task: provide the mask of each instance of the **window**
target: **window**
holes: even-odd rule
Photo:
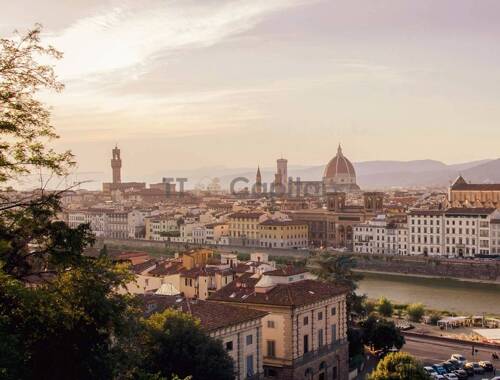
[[[232,351],[233,349],[233,341],[228,341],[230,342],[226,342],[225,347],[226,345],[226,351]]]
[[[253,355],[248,355],[246,358],[246,371],[247,377],[252,377],[254,374]]]
[[[247,335],[246,338],[246,344],[247,346],[252,344],[253,342],[253,335]]]
[[[267,323],[267,327],[270,328],[275,328],[275,322],[272,320],[268,320]]]
[[[318,345],[319,347],[323,346],[324,343],[323,338],[323,329],[319,329],[318,332]]]
[[[303,336],[304,353],[304,354],[308,352],[309,352],[309,341],[308,336],[307,334]]]
[[[323,318],[323,314],[324,313],[320,312],[318,314],[318,320],[322,320]]]
[[[308,317],[306,317],[308,316],[304,317],[303,322],[304,325],[308,325]]]
[[[336,342],[337,338],[336,330],[336,326],[334,323],[332,326],[331,324],[331,329],[332,343]]]
[[[267,356],[270,357],[275,357],[276,355],[276,350],[275,352],[276,345],[274,340],[268,340],[267,343]]]

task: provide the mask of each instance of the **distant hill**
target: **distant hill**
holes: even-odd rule
[[[391,161],[368,161],[353,163],[356,170],[358,183],[362,189],[385,189],[397,187],[435,186],[446,187],[461,173],[467,181],[479,183],[500,183],[500,159],[490,159],[449,165],[439,161],[433,160]],[[170,171],[145,174],[143,178],[130,178],[124,173],[127,180],[141,180],[149,183],[160,182],[162,177],[183,177],[188,178],[187,189],[193,188],[199,183],[209,184],[211,178],[218,177],[223,189],[229,189],[229,185],[234,178],[241,177],[248,178],[250,187],[255,180],[256,168],[232,168],[217,166],[181,171]],[[304,181],[315,180],[322,180],[324,165],[314,166],[289,166],[289,175],[294,178],[299,177]],[[275,167],[261,168],[261,172],[264,183],[271,183],[274,179]],[[103,178],[102,173],[91,173],[80,173],[79,180],[94,177],[96,187],[100,188],[99,178]],[[241,187],[245,184],[240,182]]]

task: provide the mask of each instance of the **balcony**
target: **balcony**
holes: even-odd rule
[[[333,352],[347,344],[347,339],[342,339],[330,344],[322,346],[315,350],[307,352],[301,357],[297,358],[293,360],[293,366],[301,366],[310,362],[317,359],[317,358],[329,353]]]

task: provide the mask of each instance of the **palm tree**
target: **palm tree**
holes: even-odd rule
[[[317,276],[320,281],[323,281],[348,288],[347,299],[347,311],[348,321],[352,323],[351,315],[351,311],[359,312],[364,296],[360,296],[356,295],[355,291],[358,287],[357,282],[362,279],[362,275],[353,271],[357,264],[355,258],[349,255],[339,254],[332,254],[327,251],[317,256],[312,257],[308,262],[307,267],[309,271]]]
[[[357,289],[357,281],[362,280],[362,276],[352,270],[357,266],[355,258],[349,255],[344,255],[332,254],[325,252],[310,259],[307,266],[310,272],[318,276],[319,280],[332,283],[349,288],[352,293]]]

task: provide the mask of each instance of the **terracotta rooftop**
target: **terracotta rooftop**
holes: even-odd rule
[[[500,184],[482,184],[460,183],[456,183],[451,186],[451,190],[462,191],[500,191]]]
[[[286,306],[298,306],[310,304],[336,296],[347,293],[347,289],[331,284],[315,280],[304,280],[287,284],[278,284],[266,293],[259,293],[255,292],[255,285],[259,279],[253,278],[247,278],[243,279],[239,278],[210,296],[208,300],[214,300],[244,304],[256,304]]]
[[[445,211],[445,215],[489,215],[493,213],[496,209],[494,208],[450,208]]]
[[[149,271],[149,274],[155,276],[164,276],[178,273],[183,267],[182,268],[182,263],[177,261],[165,261],[163,262],[158,264],[153,270]]]
[[[203,329],[207,331],[211,331],[257,319],[262,318],[269,313],[261,311],[218,303],[199,300],[189,300],[185,298],[176,296],[167,296],[152,294],[154,295],[141,295],[140,298],[143,303],[145,316],[149,316],[154,313],[161,312],[168,308],[176,309],[191,315],[199,320]]]
[[[237,212],[229,215],[227,216],[231,218],[250,219],[259,219],[265,213],[261,212]]]
[[[266,272],[264,273],[265,275],[276,276],[281,276],[286,277],[295,275],[300,274],[307,273],[308,271],[307,269],[289,265],[285,267],[271,271]]]

